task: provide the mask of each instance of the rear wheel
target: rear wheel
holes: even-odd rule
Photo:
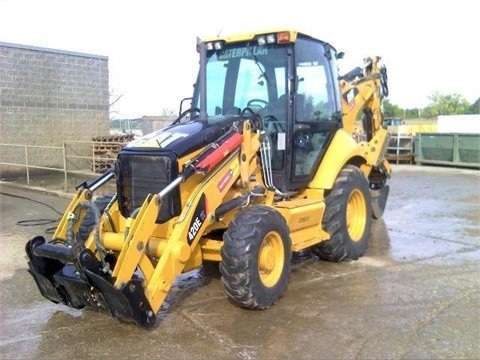
[[[331,191],[325,200],[326,204],[326,209],[322,223],[323,228],[330,234],[331,238],[314,246],[312,249],[314,253],[324,260],[339,262],[355,260],[364,255],[367,248],[371,230],[372,219],[371,198],[368,181],[361,171],[356,167],[349,165],[342,170],[337,178]]]
[[[229,298],[241,307],[251,309],[265,309],[276,303],[285,293],[289,279],[291,263],[291,242],[287,225],[283,216],[275,210],[266,206],[259,205],[249,207],[239,213],[229,226],[223,237],[224,243],[221,249],[222,260],[220,266],[224,288]]]

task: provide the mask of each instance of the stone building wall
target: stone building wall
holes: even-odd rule
[[[109,130],[109,74],[107,57],[52,49],[0,42],[0,144],[22,144],[42,146],[62,146],[64,141],[89,141],[96,136],[108,134]],[[59,151],[40,147],[28,150],[29,163],[41,166],[62,166],[63,159]],[[1,145],[0,150],[0,162],[21,162],[25,160],[24,148]]]

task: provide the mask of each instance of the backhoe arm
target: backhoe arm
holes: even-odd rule
[[[343,128],[347,133],[352,135],[354,131],[355,123],[359,116],[359,112],[363,110],[364,118],[363,124],[365,132],[367,133],[367,140],[370,140],[373,136],[381,127],[382,122],[381,103],[383,97],[388,96],[387,78],[386,69],[383,65],[380,65],[380,57],[375,57],[377,56],[366,59],[366,64],[363,69],[357,68],[341,78],[340,83],[342,98]]]

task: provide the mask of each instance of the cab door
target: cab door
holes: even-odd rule
[[[290,179],[290,189],[305,188],[313,177],[334,134],[341,127],[341,119],[338,82],[336,75],[336,71],[332,72],[332,56],[334,56],[334,49],[328,44],[309,38],[299,38],[295,44],[294,56],[295,80],[294,108],[292,134],[292,145]]]

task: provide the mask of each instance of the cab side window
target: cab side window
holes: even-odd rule
[[[334,91],[327,71],[329,67],[328,61],[325,55],[325,49],[322,44],[315,42],[303,40],[299,40],[296,45],[296,57],[297,85],[298,83],[297,93],[304,98],[303,105],[300,100],[295,113],[299,114],[297,121],[311,121],[326,120],[330,119],[334,111],[333,105],[335,100],[333,97]]]
[[[310,39],[298,39],[295,45],[295,58],[297,86],[297,93],[295,101],[295,117],[293,150],[294,162],[292,174],[295,179],[311,179],[323,155],[327,145],[338,127],[338,122],[331,120],[335,110],[335,100],[329,61],[324,44]]]

